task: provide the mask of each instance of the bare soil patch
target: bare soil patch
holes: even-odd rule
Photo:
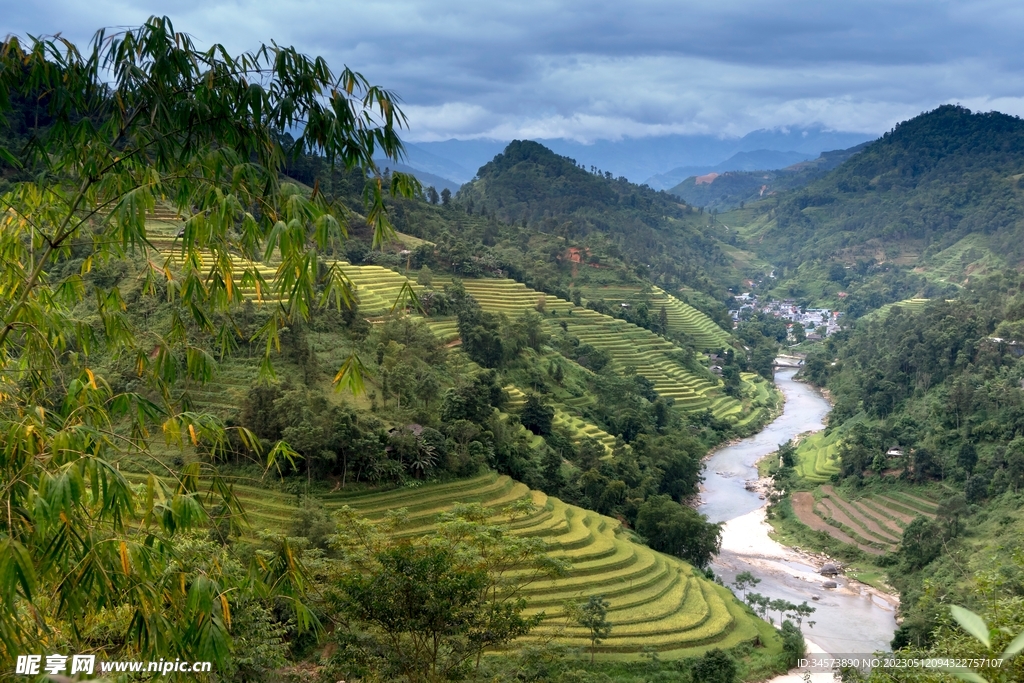
[[[814,512],[814,500],[812,494],[805,492],[792,493],[791,502],[794,512],[799,520],[808,527],[816,531],[823,531],[839,541],[859,548],[868,554],[881,555],[882,551],[859,542],[841,530],[827,523]]]
[[[857,543],[858,547],[867,552],[869,547],[877,554],[882,552],[867,544],[875,543],[891,547],[885,541],[867,532],[845,513],[836,503],[834,498],[826,498],[821,501],[820,505],[826,509],[830,514],[831,518],[851,531],[858,540],[863,541]]]
[[[850,522],[840,521],[855,530],[862,528],[884,542],[893,543],[899,540],[898,536],[894,536],[892,531],[882,529],[876,521],[851,503],[840,497],[831,486],[823,486],[822,490],[829,496],[830,501]]]

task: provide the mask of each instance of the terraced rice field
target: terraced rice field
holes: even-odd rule
[[[602,444],[609,455],[611,454],[615,444],[615,437],[605,431],[599,427],[570,412],[571,411],[555,402],[552,406],[554,410],[553,424],[564,429],[569,432],[577,443],[584,438],[593,438]],[[518,409],[525,403],[526,397],[522,390],[512,384],[504,387],[509,396],[508,406]]]
[[[897,549],[906,526],[917,516],[934,518],[937,504],[923,495],[904,492],[871,493],[857,498],[845,498],[830,485],[823,485],[816,490],[817,495],[806,492],[792,493],[792,503],[795,514],[802,523],[815,530],[825,532],[840,542],[855,546],[870,555],[880,555]]]
[[[406,282],[418,293],[424,291],[424,287],[390,269],[375,265],[354,266],[342,261],[336,261],[350,281],[361,312],[368,315],[381,315],[391,310]],[[168,257],[173,265],[181,265],[181,256],[175,236],[183,223],[166,209],[157,209],[146,222],[151,241],[161,253]],[[246,298],[257,300],[257,292],[253,287],[241,287],[241,271],[248,265],[240,258],[231,257],[236,271],[235,283]],[[277,272],[273,265],[256,264],[256,268],[268,282],[273,280]],[[262,301],[269,302],[276,300],[263,292]],[[442,330],[442,336],[448,332]]]
[[[727,648],[756,638],[762,625],[724,588],[708,581],[685,562],[633,542],[623,533],[618,521],[552,498],[505,477],[491,473],[475,478],[379,493],[352,495],[340,491],[321,497],[329,510],[347,505],[369,518],[379,518],[392,509],[405,508],[410,516],[400,533],[412,536],[429,533],[439,514],[457,503],[478,502],[496,513],[514,501],[530,497],[535,510],[512,524],[514,534],[543,538],[550,555],[568,560],[573,566],[566,576],[532,583],[525,588],[529,613],[546,615],[540,626],[530,635],[529,640],[542,641],[551,638],[570,646],[590,646],[583,629],[565,626],[565,605],[567,600],[585,600],[592,595],[603,595],[610,603],[608,617],[613,626],[611,635],[598,648],[599,659],[636,659],[647,649],[657,650],[662,658],[689,657],[713,647]],[[235,486],[255,529],[287,529],[295,512],[293,496],[248,486]]]
[[[570,302],[537,292],[513,280],[480,279],[463,281],[466,291],[474,297],[486,311],[516,316],[536,307],[539,298],[544,297],[546,311],[557,311],[557,315],[545,316],[545,324],[553,335],[559,332],[559,323],[566,322],[569,333],[594,346],[610,353],[613,367],[621,372],[629,366],[653,382],[659,395],[674,398],[676,406],[688,411],[711,410],[716,417],[736,421],[743,412],[742,404],[722,391],[721,383],[693,375],[669,355],[680,350],[674,344],[645,329],[594,311],[574,306]]]
[[[836,474],[840,471],[838,452],[840,439],[837,430],[827,436],[822,432],[814,434],[799,443],[796,454],[797,462],[795,469],[800,477],[812,483],[824,483],[830,480],[831,475]]]
[[[720,327],[702,312],[678,299],[657,287],[653,287],[650,294],[642,296],[640,287],[618,286],[605,286],[583,290],[588,299],[602,299],[613,306],[629,301],[639,300],[644,298],[648,299],[651,315],[658,315],[661,307],[665,306],[669,331],[676,334],[684,334],[693,340],[698,350],[716,350],[729,347],[733,341],[731,335]]]
[[[867,314],[863,317],[874,319],[884,319],[892,308],[898,306],[910,312],[917,312],[924,308],[926,304],[930,301],[928,298],[911,298],[882,306],[878,309]]]
[[[716,418],[745,423],[757,417],[759,410],[745,411],[740,401],[725,395],[719,382],[693,375],[668,355],[679,350],[673,344],[647,330],[593,311],[576,307],[572,303],[528,288],[524,284],[509,280],[464,280],[466,289],[484,310],[517,316],[543,302],[544,310],[554,315],[545,318],[550,332],[558,332],[557,323],[563,319],[570,327],[570,332],[585,342],[611,353],[613,367],[621,371],[631,367],[652,381],[659,395],[673,398],[677,407],[690,411],[711,410]],[[406,283],[419,293],[425,289],[395,271],[377,266],[354,266],[340,260],[339,264],[351,283],[362,314],[379,315],[390,311],[402,288]],[[577,412],[581,405],[556,406],[556,421],[578,437],[593,436],[610,448],[615,439],[598,427],[585,421]],[[150,223],[153,243],[175,262],[175,234],[181,224],[174,216],[157,213]],[[457,322],[452,318],[431,318],[424,320],[429,328],[448,345],[458,344]],[[670,321],[675,317],[681,321],[687,315],[696,320],[683,303],[671,298],[677,305],[671,305]],[[256,267],[269,282],[276,275],[273,266],[261,264]],[[247,297],[255,298],[256,290],[243,288],[236,283]],[[660,295],[669,296],[659,289]]]

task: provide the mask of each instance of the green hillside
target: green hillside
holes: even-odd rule
[[[761,250],[779,264],[794,265],[802,261],[836,255],[849,262],[866,256],[885,261],[913,254],[913,264],[928,267],[932,258],[970,235],[986,235],[988,247],[959,263],[955,275],[961,280],[974,262],[991,253],[1002,263],[1015,264],[1024,259],[1021,218],[1024,199],[1018,178],[1024,171],[1024,121],[997,112],[977,114],[958,106],[946,105],[902,123],[823,178],[764,206],[771,218],[757,234]]]
[[[411,492],[354,495],[336,491],[319,495],[329,511],[346,504],[372,517],[399,506],[409,508],[408,534],[425,534],[439,512],[457,502],[480,502],[495,510],[524,497],[532,499],[538,510],[517,524],[515,532],[544,538],[552,555],[574,562],[570,576],[528,587],[529,613],[544,611],[547,620],[530,637],[539,643],[551,637],[569,646],[584,646],[581,631],[564,627],[564,601],[602,595],[609,600],[613,632],[599,650],[606,659],[628,661],[653,648],[669,659],[692,656],[714,647],[729,647],[758,638],[769,643],[774,637],[725,591],[682,562],[634,542],[618,522],[493,473],[450,483],[418,486]],[[604,373],[635,372],[649,380],[659,395],[672,398],[685,415],[706,411],[737,428],[748,428],[764,418],[774,401],[772,390],[753,374],[743,374],[741,400],[723,394],[721,382],[708,373],[695,374],[677,360],[682,350],[650,331],[536,291],[516,281],[499,279],[464,279],[460,284],[484,311],[515,319],[541,308],[543,329],[552,335],[567,334],[609,354],[610,363]],[[360,315],[366,315],[371,329],[388,324],[396,296],[408,285],[425,301],[430,293],[445,297],[450,279],[439,275],[431,286],[418,284],[392,269],[371,265],[354,266],[343,261],[326,261],[338,265],[351,282]],[[627,447],[621,453],[616,438],[589,417],[597,399],[586,393],[575,396],[553,384],[546,399],[553,411],[553,425],[578,444],[591,439],[603,448],[605,460],[617,468],[624,452],[630,462],[640,454]],[[234,360],[223,363],[216,382],[189,391],[196,407],[236,420],[257,379],[253,366]],[[294,497],[239,484],[233,488],[245,507],[254,529],[287,530],[296,512]],[[428,329],[449,348],[449,371],[480,378],[487,371],[460,352],[459,321],[452,316],[425,317],[417,315],[407,319]],[[657,288],[649,296],[672,311],[670,325],[702,338],[729,342],[730,337],[703,315]],[[151,240],[176,266],[176,217],[162,211],[150,221]],[[530,364],[562,363],[570,376],[595,374],[549,350],[530,351]],[[353,343],[320,331],[309,341],[316,358],[339,358],[338,342]],[[528,391],[514,383],[505,385],[507,397],[500,414],[504,423],[523,409]],[[538,454],[546,450],[545,440],[515,425],[514,432]],[[243,286],[247,298],[264,308],[276,303]],[[561,466],[570,478],[580,475],[570,460]],[[270,282],[276,275],[273,263],[260,268]],[[503,378],[525,377],[520,370],[504,369]]]
[[[545,296],[511,280],[463,280],[466,290],[487,310],[515,315],[536,307],[539,300],[543,298],[546,311],[550,306],[551,316],[545,316],[545,325],[553,334],[564,323],[568,331],[583,342],[610,353],[614,367],[620,371],[630,368],[652,381],[659,395],[673,399],[677,406],[687,411],[711,410],[718,417],[744,421],[752,415],[740,401],[725,395],[719,380],[695,375],[671,356],[679,351],[673,344],[644,329],[593,311],[573,306],[570,302]]]
[[[668,326],[667,332],[688,339],[699,350],[717,350],[727,348],[733,343],[731,336],[704,313],[655,286],[645,288],[637,286],[607,285],[601,286],[583,287],[582,292],[587,300],[603,300],[612,308],[623,303],[634,305],[641,303],[647,304],[651,316],[659,316],[661,307],[665,307]]]
[[[776,522],[792,541],[828,550],[854,564],[865,576],[887,581],[900,591],[904,620],[894,642],[897,647],[925,648],[945,637],[938,626],[945,617],[945,603],[963,604],[982,613],[1016,597],[1022,547],[1019,518],[1024,506],[1024,358],[1019,345],[1024,336],[1024,310],[1019,273],[1006,272],[966,283],[956,298],[900,301],[863,317],[852,331],[809,353],[802,373],[810,380],[829,389],[834,402],[829,431],[804,440],[797,449],[793,474],[778,474],[791,494],[776,512]],[[941,602],[926,597],[933,590],[946,596]],[[983,585],[994,602],[980,599]],[[1020,632],[1019,618],[1010,631]]]
[[[528,226],[561,238],[565,247],[576,247],[581,257],[577,260],[565,259],[577,274],[603,265],[604,258],[622,262],[634,273],[672,289],[685,285],[706,292],[722,292],[719,275],[725,275],[729,265],[715,235],[706,231],[706,218],[671,195],[631,183],[625,179],[591,173],[578,166],[575,160],[559,156],[536,142],[514,140],[504,151],[480,169],[477,179],[461,188],[457,197],[460,205],[492,215],[508,224]]]

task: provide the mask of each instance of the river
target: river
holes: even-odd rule
[[[817,573],[821,563],[815,557],[780,544],[768,537],[770,528],[764,520],[766,502],[757,493],[746,490],[746,482],[757,479],[755,463],[787,440],[805,432],[820,430],[829,409],[827,401],[811,387],[794,379],[796,369],[779,369],[774,379],[786,399],[783,413],[756,435],[717,450],[707,460],[700,510],[712,521],[724,522],[722,548],[712,568],[728,586],[739,572],[749,571],[762,581],[752,591],[798,604],[805,601],[817,610],[808,619],[815,622],[812,628],[804,620],[803,629],[810,652],[825,652],[837,656],[858,654],[862,656],[880,650],[887,651],[895,629],[895,599],[843,576],[834,577],[839,588],[826,590],[822,585],[826,579]]]

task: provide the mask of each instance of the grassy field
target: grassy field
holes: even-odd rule
[[[535,582],[525,587],[529,614],[544,613],[544,620],[528,639],[538,642],[552,638],[569,646],[590,646],[582,629],[568,625],[564,609],[567,600],[585,600],[592,595],[603,595],[611,604],[608,617],[613,626],[611,636],[599,646],[598,657],[605,660],[632,660],[653,649],[664,659],[689,657],[715,647],[727,648],[767,636],[759,621],[724,588],[709,581],[685,562],[633,542],[617,520],[564,503],[507,478],[493,473],[444,484],[429,484],[376,493],[333,492],[320,497],[327,510],[347,505],[369,518],[378,518],[392,510],[405,508],[409,517],[399,533],[411,535],[429,534],[440,513],[458,503],[477,502],[498,514],[507,505],[525,498],[533,500],[533,511],[512,523],[513,533],[542,538],[552,556],[568,559],[572,567],[566,576]],[[288,531],[297,511],[295,496],[237,482],[233,487],[245,507],[252,530]]]

